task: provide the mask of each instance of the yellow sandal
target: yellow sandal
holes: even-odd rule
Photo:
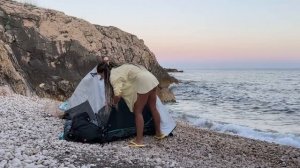
[[[156,135],[153,137],[157,140],[161,140],[167,137],[166,135],[162,134],[158,135]]]
[[[141,148],[139,147],[144,147],[147,145],[142,144],[138,144],[133,140],[132,139],[129,143],[129,147],[136,147]]]

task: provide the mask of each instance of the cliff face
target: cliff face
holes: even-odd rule
[[[88,22],[74,17],[68,16],[61,12],[22,4],[7,0],[0,0],[0,85],[9,85],[13,91],[25,95],[36,94],[42,97],[49,97],[63,100],[67,98],[72,94],[78,83],[91,69],[97,65],[97,56],[108,56],[113,60],[118,63],[132,62],[144,65],[150,71],[160,80],[160,90],[159,95],[163,101],[171,101],[175,100],[174,95],[168,90],[168,86],[176,80],[167,73],[158,63],[154,55],[144,43],[143,40],[139,39],[134,35],[125,32],[115,27],[107,27],[91,24]]]

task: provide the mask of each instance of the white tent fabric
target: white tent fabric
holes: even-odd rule
[[[176,124],[172,117],[170,115],[168,110],[162,103],[159,97],[157,97],[157,100],[156,105],[159,112],[160,113],[161,121],[160,125],[161,131],[164,135],[168,135],[173,131],[176,126]]]
[[[80,82],[72,95],[67,101],[69,108],[75,107],[88,100],[92,108],[94,113],[97,113],[104,105],[105,107],[105,99],[104,84],[103,80],[100,80],[100,76],[98,75],[97,74],[96,67],[86,75]]]
[[[97,75],[96,67],[95,67],[83,78],[75,90],[73,94],[66,102],[68,107],[65,110],[72,108],[81,104],[86,101],[88,101],[94,113],[96,113],[102,108],[105,106],[105,97],[104,82],[105,81],[101,80],[99,75]],[[168,109],[164,106],[159,98],[157,98],[157,102],[156,105],[161,117],[161,132],[165,135],[169,135],[176,126],[176,123],[170,115]]]

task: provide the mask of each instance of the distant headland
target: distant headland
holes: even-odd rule
[[[163,68],[168,72],[178,72],[182,73],[183,71],[184,70],[180,70],[173,68]]]

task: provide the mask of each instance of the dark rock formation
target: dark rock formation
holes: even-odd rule
[[[0,85],[9,85],[13,91],[25,95],[36,94],[42,97],[49,97],[63,100],[69,97],[73,92],[78,83],[91,69],[97,65],[97,57],[102,56],[108,56],[113,60],[118,63],[132,62],[144,65],[150,71],[159,79],[161,91],[159,94],[163,101],[175,101],[174,95],[168,90],[168,86],[177,80],[167,73],[158,63],[154,55],[143,42],[134,35],[125,32],[115,27],[107,27],[91,24],[88,22],[74,17],[68,16],[61,12],[36,7],[7,0],[0,0],[0,81]]]
[[[163,68],[168,72],[183,72],[183,70],[173,69],[175,68]]]

